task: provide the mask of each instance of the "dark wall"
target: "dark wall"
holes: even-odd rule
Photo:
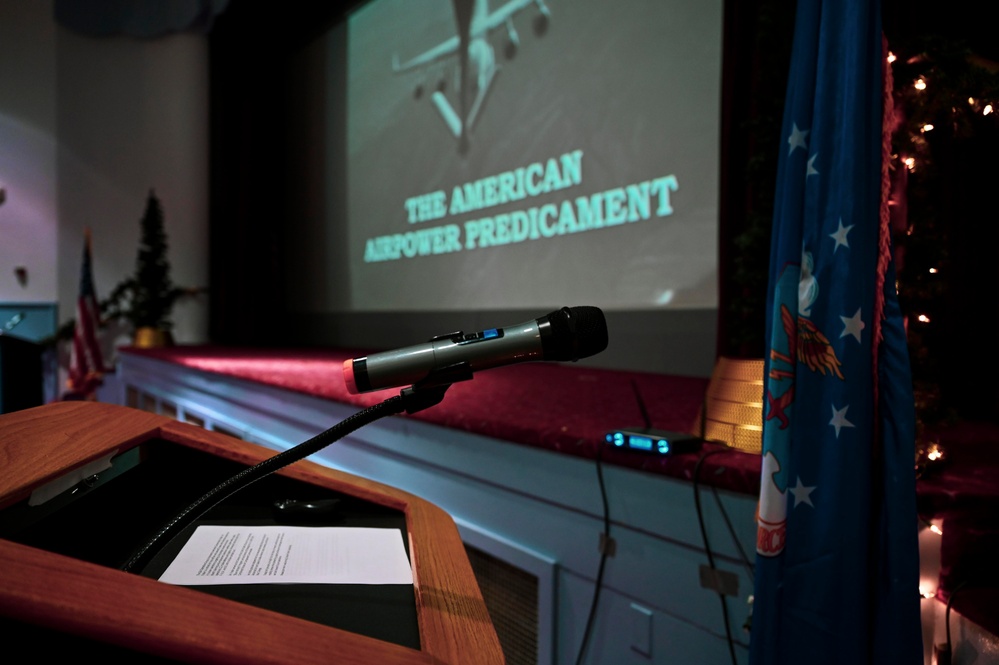
[[[758,0],[754,2],[725,2],[725,15],[720,190],[718,355],[741,358],[759,358],[765,354],[765,310],[770,247],[769,243],[784,100],[794,22],[794,2],[775,0]]]
[[[320,35],[360,2],[316,3],[276,3],[257,0],[234,1],[217,20],[210,35],[210,281],[213,305],[208,326],[211,342],[230,345],[282,345],[285,283],[282,223],[287,205],[287,102],[290,82],[289,59],[298,48]]]

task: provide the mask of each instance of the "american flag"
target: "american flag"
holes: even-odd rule
[[[89,227],[85,232],[85,239],[73,339],[69,364],[67,381],[70,392],[83,397],[90,397],[102,382],[106,370],[98,334],[100,323],[100,311],[96,296],[92,271],[91,246],[91,236]]]
[[[785,106],[770,256],[763,453],[750,655],[751,665],[840,664],[921,665],[923,661],[918,584],[918,556],[915,475],[915,409],[906,338],[896,292],[887,214],[890,79],[878,0],[799,0]]]

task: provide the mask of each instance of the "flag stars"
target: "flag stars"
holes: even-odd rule
[[[855,425],[846,419],[846,413],[849,407],[848,405],[838,410],[833,404],[832,409],[832,417],[829,424],[835,428],[836,438],[838,439],[842,428],[847,427],[851,428]]]
[[[847,237],[847,235],[854,225],[844,226],[840,217],[837,231],[828,235],[835,240],[834,253],[835,253],[841,245],[849,249],[849,243]]]
[[[788,138],[789,150],[788,154],[793,153],[796,148],[801,148],[807,150],[807,135],[809,134],[809,130],[800,130],[794,122],[790,137]]]
[[[814,508],[810,495],[816,488],[816,486],[804,486],[799,475],[796,486],[789,489],[794,498],[794,508],[802,504],[806,504]]]
[[[844,325],[844,330],[840,333],[840,338],[850,335],[854,336],[859,344],[861,341],[861,332],[866,326],[861,317],[861,310],[860,307],[852,317],[839,316]]]
[[[816,175],[820,172],[815,168],[814,163],[817,158],[817,153],[814,153],[809,159],[807,163],[806,170],[806,177],[812,175]]]

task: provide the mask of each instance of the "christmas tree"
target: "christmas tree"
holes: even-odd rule
[[[106,319],[124,318],[130,322],[135,330],[146,327],[168,332],[172,327],[171,314],[174,306],[180,298],[197,294],[198,290],[179,287],[173,283],[170,274],[171,269],[167,254],[168,243],[164,225],[163,208],[154,191],[150,190],[144,215],[141,220],[141,236],[136,261],[135,273],[118,284],[107,299],[105,306]]]

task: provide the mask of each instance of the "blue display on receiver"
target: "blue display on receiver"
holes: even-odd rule
[[[606,443],[615,448],[659,455],[666,455],[694,450],[700,445],[701,441],[698,437],[686,433],[672,432],[647,428],[630,428],[610,431],[605,436]]]

